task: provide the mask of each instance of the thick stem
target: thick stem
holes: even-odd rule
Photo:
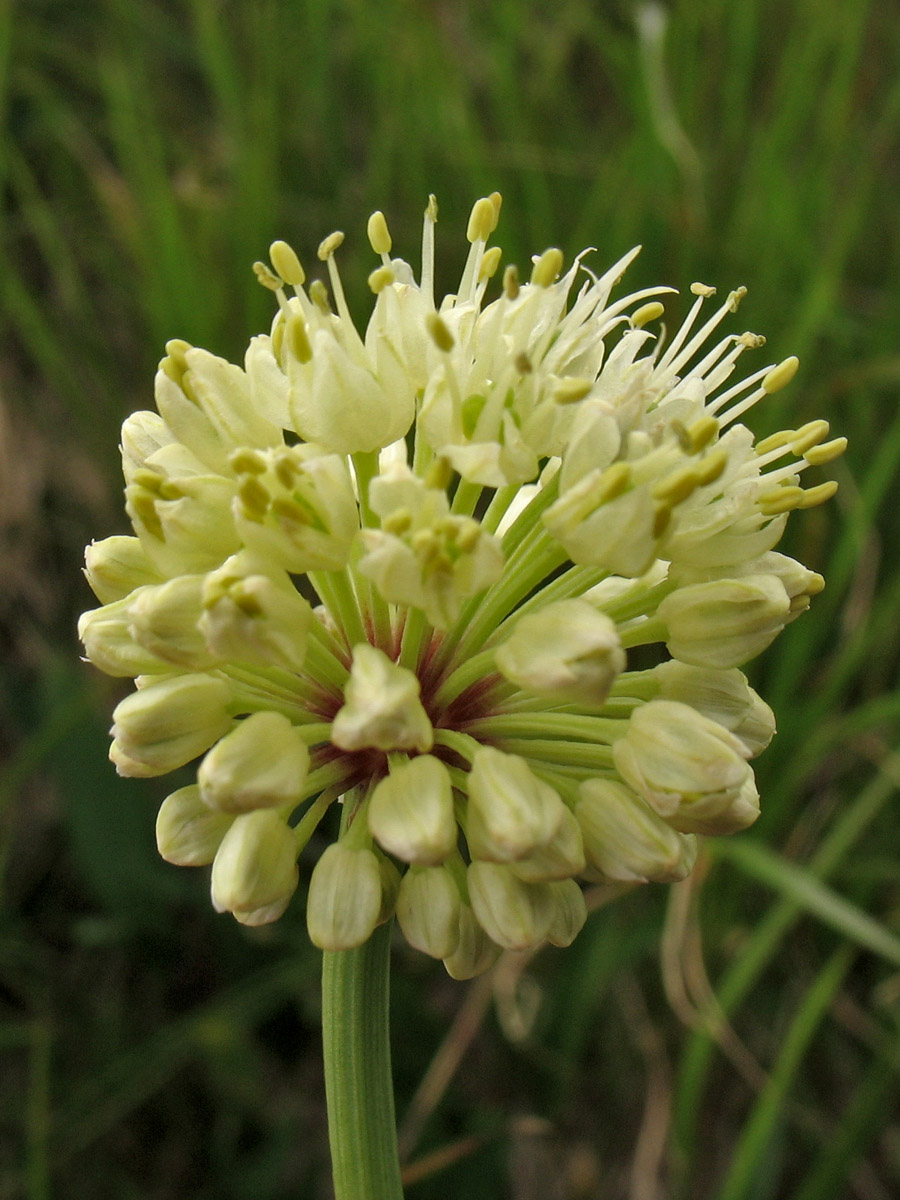
[[[391,921],[377,928],[369,940],[357,949],[324,953],[322,982],[324,1066],[335,1200],[402,1200],[390,1056],[388,1015]]]

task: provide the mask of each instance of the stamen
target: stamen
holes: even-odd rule
[[[799,428],[791,442],[791,452],[798,457],[805,455],[806,451],[816,446],[826,438],[830,430],[829,423],[823,419],[809,422]]]
[[[838,481],[830,480],[816,486],[803,491],[803,498],[799,507],[804,510],[824,503],[833,497],[838,490]]]
[[[445,353],[453,349],[455,340],[450,330],[441,316],[436,311],[426,315],[426,327],[438,349]]]
[[[642,328],[649,323],[656,320],[663,315],[665,310],[663,304],[657,301],[652,301],[642,306],[631,314],[631,321],[632,327],[638,329]]]
[[[395,275],[391,265],[382,265],[371,272],[367,280],[370,290],[376,295],[380,294],[384,289],[395,281]]]
[[[270,260],[277,274],[287,283],[293,287],[301,287],[305,283],[306,275],[298,257],[292,247],[283,240],[277,240],[272,243],[269,249]]]
[[[537,286],[546,288],[552,285],[558,278],[561,272],[563,264],[563,256],[562,251],[556,248],[550,248],[541,255],[534,264],[530,281]]]
[[[774,367],[764,379],[762,385],[763,391],[767,394],[772,394],[782,389],[792,380],[799,366],[799,359],[795,356],[790,356]]]
[[[848,442],[846,437],[840,437],[811,448],[804,453],[805,460],[811,465],[817,466],[827,464],[842,455],[846,449]]]
[[[490,235],[496,227],[497,221],[494,205],[491,198],[483,197],[476,201],[472,208],[468,224],[466,236],[468,241],[473,244],[478,241],[486,242]]]
[[[274,273],[268,265],[260,261],[253,262],[252,269],[259,283],[264,287],[271,291],[276,292],[283,288],[284,280]]]
[[[367,228],[367,234],[371,245],[374,252],[381,256],[387,266],[389,260],[389,256],[392,246],[392,241],[384,214],[379,210],[375,210],[368,219]]]
[[[503,277],[503,287],[505,296],[510,300],[514,300],[518,297],[519,291],[519,285],[518,268],[513,264],[509,264],[505,269]]]
[[[553,393],[553,401],[560,405],[565,405],[578,402],[587,396],[594,386],[594,382],[588,379],[582,379],[574,377],[570,377],[560,380],[555,387]]]

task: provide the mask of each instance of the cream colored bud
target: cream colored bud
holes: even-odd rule
[[[555,912],[551,885],[546,883],[526,883],[516,877],[507,865],[490,862],[474,862],[468,867],[467,881],[473,910],[478,921],[493,941],[507,950],[523,950],[535,947],[545,939],[553,924]]]
[[[354,948],[364,943],[376,927],[381,915],[383,888],[379,861],[375,853],[367,848],[352,848],[338,841],[327,847],[312,870],[307,905],[307,922],[310,939],[321,949],[334,951]]]
[[[482,745],[475,753],[468,779],[469,797],[466,820],[466,836],[472,856],[497,862],[508,862],[525,858],[548,845],[560,829],[565,809],[557,791],[533,774],[524,758]]]
[[[607,779],[592,779],[581,784],[575,814],[583,834],[586,855],[592,876],[607,881],[619,882],[680,880],[689,873],[696,857],[696,846],[694,837],[676,832],[639,796],[619,782]]]
[[[84,644],[86,655],[94,665],[107,674],[116,677],[128,677],[170,671],[170,665],[135,641],[131,631],[129,611],[133,600],[132,595],[81,614],[78,623],[78,635]]]
[[[492,941],[477,920],[471,907],[467,904],[461,904],[459,916],[459,930],[458,943],[455,951],[444,959],[444,965],[449,975],[456,980],[467,980],[485,972],[495,963],[501,952],[500,947]]]
[[[384,652],[366,643],[361,643],[354,647],[350,678],[344,688],[345,703],[335,716],[332,727],[332,742],[342,749],[350,751],[366,748],[427,751],[433,745],[433,732],[431,724],[419,698],[420,684],[413,672],[392,662]]]
[[[523,616],[516,624],[510,637],[496,652],[495,663],[504,677],[529,692],[563,701],[600,705],[604,702],[616,677],[625,668],[626,656],[621,646],[615,623],[585,600],[571,599],[553,603],[534,613]]]
[[[625,735],[613,745],[614,762],[623,779],[669,824],[678,831],[714,835],[731,833],[751,825],[760,811],[746,746],[733,734],[686,705],[669,700],[653,700],[632,712]]]
[[[119,703],[113,714],[111,758],[121,775],[144,777],[164,774],[186,764],[203,753],[227,731],[233,721],[228,708],[232,698],[232,687],[223,679],[211,674],[198,673],[164,677],[143,687]]]
[[[558,947],[567,947],[572,943],[585,924],[587,917],[587,909],[582,889],[572,878],[549,884],[553,908],[553,918],[547,934],[547,941]]]
[[[459,945],[461,901],[457,885],[450,871],[441,866],[412,866],[402,877],[396,911],[398,923],[407,941],[415,948],[432,957],[444,959],[453,955]]]
[[[133,598],[129,610],[131,632],[136,641],[147,650],[173,665],[198,670],[209,669],[219,661],[219,657],[208,649],[205,638],[198,625],[203,609],[201,599],[204,575],[180,575],[166,583],[141,589]]]
[[[442,863],[455,849],[458,835],[449,775],[443,763],[429,755],[421,755],[393,768],[389,776],[381,780],[373,791],[367,812],[369,829],[376,841],[388,852],[405,862],[423,864]]]
[[[253,713],[244,719],[209,751],[200,765],[197,776],[201,798],[209,807],[231,813],[245,812],[256,809],[293,806],[300,802],[309,765],[309,753],[300,731],[284,715],[271,711]]]
[[[575,816],[564,806],[560,827],[550,842],[525,858],[510,864],[515,875],[526,882],[545,882],[563,880],[579,874],[585,868],[585,856],[581,830]]]
[[[674,658],[696,666],[726,668],[739,666],[761,653],[783,629],[789,615],[790,599],[781,581],[774,575],[750,575],[734,579],[721,579],[681,587],[665,598],[658,608],[658,616],[667,626],[666,644]]]
[[[139,539],[135,537],[117,535],[93,542],[85,550],[85,573],[92,590],[103,605],[123,598],[139,587],[160,582],[162,578],[147,556]]]
[[[390,858],[375,851],[379,866],[381,890],[381,902],[377,925],[381,925],[395,916],[401,883],[401,876],[399,870]]]
[[[212,862],[218,849],[234,818],[229,814],[211,811],[201,800],[198,785],[189,785],[170,794],[162,803],[156,820],[156,836],[159,853],[168,862],[183,866],[205,865]]]
[[[281,915],[297,887],[298,880],[296,840],[292,831],[281,816],[269,809],[239,815],[234,821],[222,841],[213,861],[211,884],[212,903],[217,912],[232,912],[242,923],[253,925],[267,923]]]
[[[740,738],[752,756],[759,754],[770,742],[776,730],[774,713],[768,704],[752,689],[743,673],[737,669],[723,670],[695,667],[672,659],[653,668],[652,674],[659,687],[658,698],[677,701],[690,705],[703,715],[720,724]]]
[[[203,589],[203,612],[199,621],[199,627],[211,651],[227,660],[263,665],[272,664],[299,672],[305,661],[308,634],[314,619],[310,605],[298,592],[286,573],[274,570],[271,575],[255,574],[253,557],[239,554],[227,560],[220,569],[206,576]]]

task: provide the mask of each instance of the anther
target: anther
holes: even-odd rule
[[[286,449],[277,454],[274,464],[276,477],[283,487],[290,489],[294,487],[298,469],[298,465],[290,451]]]
[[[687,439],[690,453],[697,453],[711,443],[717,436],[719,429],[719,424],[715,417],[709,414],[705,414],[692,423],[686,430]]]
[[[463,523],[457,532],[455,540],[457,545],[461,551],[467,553],[473,550],[479,541],[481,534],[481,528],[479,522],[471,518],[467,518]]]
[[[271,509],[283,524],[307,527],[313,523],[311,515],[300,504],[293,500],[285,497],[276,497],[272,502]]]
[[[668,528],[670,524],[672,516],[672,509],[667,505],[664,504],[655,510],[652,531],[652,536],[656,539],[661,538]]]
[[[384,214],[379,209],[370,215],[367,225],[367,235],[374,252],[379,255],[391,253],[392,241]]]
[[[242,480],[238,491],[238,495],[245,514],[249,518],[255,520],[261,520],[269,508],[271,498],[268,491],[255,476],[247,476]]]
[[[426,315],[426,326],[437,348],[445,353],[453,349],[455,342],[452,334],[441,316],[436,311]]]
[[[625,492],[631,481],[631,469],[629,464],[625,462],[618,462],[613,464],[602,473],[595,496],[597,505],[609,502]]]
[[[320,244],[317,251],[317,257],[323,262],[328,260],[342,244],[345,236],[342,231],[335,231],[326,237]]]
[[[276,291],[283,287],[284,280],[274,273],[268,265],[260,261],[256,261],[252,266],[253,271],[259,283],[270,291]]]
[[[766,394],[773,394],[786,386],[794,377],[799,366],[799,359],[795,356],[790,356],[773,368],[762,380],[761,387]]]
[[[821,484],[803,491],[799,507],[803,509],[811,508],[826,502],[834,496],[838,489],[838,484],[836,480],[830,480]]]
[[[310,298],[316,306],[324,315],[328,316],[333,315],[327,288],[322,280],[316,279],[311,282],[309,289]]]
[[[699,481],[695,464],[689,464],[674,471],[654,485],[651,492],[653,499],[664,503],[669,506],[673,507],[688,498],[697,488]]]
[[[782,485],[760,496],[758,502],[759,507],[762,513],[767,516],[773,516],[788,512],[800,507],[805,494],[802,488],[796,485]]]
[[[521,375],[526,375],[532,373],[533,369],[533,365],[531,360],[525,351],[519,351],[516,355],[514,361],[514,366],[517,372]]]
[[[229,455],[229,464],[236,474],[243,475],[254,475],[263,474],[267,468],[266,461],[259,452],[251,448],[242,448],[234,451]]]
[[[664,305],[658,301],[652,301],[643,305],[634,311],[631,315],[631,323],[634,328],[638,329],[642,328],[649,323],[656,320],[664,314]]]
[[[756,334],[752,332],[747,331],[737,337],[736,341],[747,348],[756,349],[761,348],[766,344],[766,340],[765,336]]]
[[[798,457],[805,455],[806,451],[824,441],[830,430],[829,423],[823,419],[819,419],[807,423],[799,428],[791,442],[791,452]]]
[[[564,405],[578,402],[587,396],[595,385],[588,379],[573,377],[568,377],[559,381],[553,390],[553,399],[557,404]]]
[[[534,265],[530,281],[537,286],[548,287],[552,285],[560,275],[564,261],[562,251],[556,248],[550,248],[541,255]]]
[[[282,278],[285,282],[294,287],[300,287],[305,283],[306,275],[297,255],[291,246],[283,240],[276,240],[271,245],[269,249],[270,260],[274,269]]]
[[[502,195],[498,191],[494,191],[489,196],[494,212],[493,223],[491,233],[495,230],[499,221],[499,217],[502,205]]]
[[[702,458],[695,467],[699,486],[706,486],[714,482],[721,477],[728,463],[727,453],[723,450],[714,450]]]
[[[746,295],[748,289],[742,285],[730,292],[727,301],[730,312],[733,313],[737,312],[739,306],[742,300]]]
[[[489,197],[481,197],[473,206],[469,219],[466,236],[469,242],[486,241],[496,226],[494,205]]]
[[[848,442],[846,437],[840,437],[820,444],[805,451],[803,456],[810,465],[817,466],[829,463],[842,455],[846,449]]]
[[[288,320],[285,333],[286,339],[285,343],[290,354],[299,362],[306,363],[312,359],[312,351],[305,323],[300,313],[293,313]]]
[[[396,510],[387,516],[382,522],[382,529],[386,532],[397,536],[401,536],[409,530],[412,524],[413,518],[412,514],[409,509],[402,508]]]
[[[450,483],[453,473],[453,469],[449,459],[439,455],[433,462],[426,473],[425,482],[427,488],[441,490],[445,490]]]
[[[388,286],[395,281],[395,275],[393,269],[387,265],[382,265],[371,272],[367,280],[369,288],[376,296]]]
[[[707,298],[714,296],[716,293],[716,288],[712,286],[704,284],[700,282],[695,282],[690,285],[690,292],[696,296]]]
[[[499,266],[502,255],[502,249],[498,246],[494,246],[487,250],[484,255],[479,270],[479,280],[486,280],[492,278],[495,274]]]
[[[755,447],[756,454],[759,456],[767,454],[773,450],[782,448],[790,445],[796,436],[798,431],[790,429],[779,431],[761,440]]]
[[[505,269],[503,277],[503,287],[505,295],[508,299],[513,300],[517,298],[519,291],[519,285],[518,268],[513,264],[509,264]]]
[[[436,223],[438,218],[438,203],[435,195],[430,193],[425,212],[426,218],[433,223]]]

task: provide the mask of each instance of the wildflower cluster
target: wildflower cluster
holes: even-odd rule
[[[380,261],[369,278],[375,306],[363,336],[353,324],[334,257],[344,235],[328,236],[317,251],[331,284],[308,280],[294,251],[277,241],[256,273],[279,304],[270,335],[253,337],[241,368],[180,340],[169,342],[156,379],[156,412],[136,412],[122,427],[126,506],[136,536],[114,536],[87,548],[87,576],[101,604],[80,619],[88,658],[110,675],[135,678],[136,690],[115,708],[111,757],[121,775],[159,776],[200,758],[195,780],[163,801],[156,827],[161,854],[174,864],[212,864],[212,903],[250,926],[279,918],[298,885],[298,858],[311,839],[324,847],[312,868],[306,916],[312,941],[327,950],[357,946],[394,913],[407,940],[463,979],[488,967],[500,950],[571,942],[586,919],[581,881],[679,880],[692,869],[699,837],[740,831],[756,819],[760,804],[749,761],[774,735],[774,715],[739,670],[810,604],[823,579],[775,550],[790,511],[827,500],[837,485],[800,486],[801,474],[844,450],[820,420],[757,442],[740,418],[793,377],[796,358],[742,374],[737,361],[765,343],[755,333],[713,333],[737,311],[743,287],[710,310],[714,289],[698,284],[684,324],[668,335],[660,287],[611,298],[636,249],[596,277],[580,255],[567,271],[556,248],[536,257],[527,283],[511,265],[499,276],[501,249],[489,246],[501,205],[497,194],[475,203],[468,226],[469,253],[456,293],[435,301],[433,280],[434,198],[425,212],[421,276],[395,256],[383,214],[369,218],[368,239]]]

